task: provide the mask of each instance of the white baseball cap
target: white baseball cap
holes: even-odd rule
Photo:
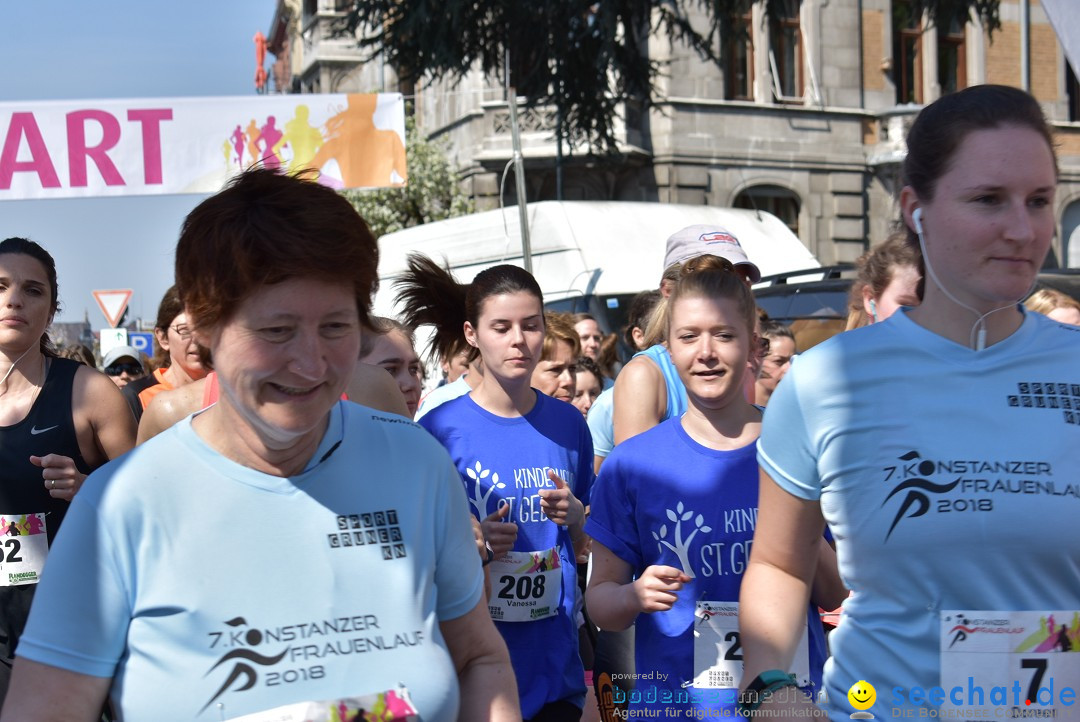
[[[693,258],[704,255],[712,255],[725,258],[748,278],[751,283],[759,282],[761,278],[760,270],[748,258],[735,235],[722,227],[700,224],[683,228],[668,238],[664,264],[665,270],[674,264],[681,264]]]

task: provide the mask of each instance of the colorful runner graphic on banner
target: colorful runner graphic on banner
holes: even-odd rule
[[[407,178],[404,139],[404,100],[399,93],[127,100],[0,102],[0,200],[216,192],[231,176],[255,163],[295,170],[305,167],[318,169],[320,182],[335,188],[366,188],[404,185]]]

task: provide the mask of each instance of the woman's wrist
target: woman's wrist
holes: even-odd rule
[[[795,675],[776,669],[760,673],[744,687],[739,696],[738,710],[741,715],[748,717],[764,702],[777,691],[789,687],[797,687]]]

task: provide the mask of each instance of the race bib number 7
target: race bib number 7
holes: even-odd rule
[[[1007,719],[1038,718],[1080,721],[1080,610],[1032,611],[988,611],[946,610],[941,612],[940,641],[941,684],[944,696],[943,709],[957,710],[957,714],[972,714],[974,710],[983,710],[987,716]]]
[[[31,513],[29,514],[0,514],[0,586],[12,586],[38,583],[49,550],[46,529],[46,513]]]

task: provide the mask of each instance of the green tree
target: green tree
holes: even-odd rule
[[[647,103],[661,68],[646,55],[648,36],[657,33],[689,46],[703,58],[720,63],[717,53],[721,40],[730,39],[736,31],[731,19],[744,10],[749,0],[450,0],[353,0],[340,24],[340,31],[359,38],[360,44],[392,64],[402,77],[416,82],[424,78],[458,80],[475,66],[510,83],[532,105],[556,106],[562,119],[560,134],[572,147],[583,141],[610,150],[614,148],[613,119],[624,100]],[[932,24],[939,16],[951,18],[958,9],[971,10],[992,30],[997,29],[999,0],[908,0],[913,13],[928,13]],[[768,13],[778,16],[793,0],[765,0]],[[695,10],[704,14],[706,21],[695,26],[689,20]]]
[[[413,117],[406,118],[406,146],[408,181],[404,187],[373,190],[345,190],[343,194],[367,222],[376,237],[409,227],[472,213],[475,209],[472,201],[460,188],[458,176],[447,158],[447,142],[427,140],[416,128]]]

